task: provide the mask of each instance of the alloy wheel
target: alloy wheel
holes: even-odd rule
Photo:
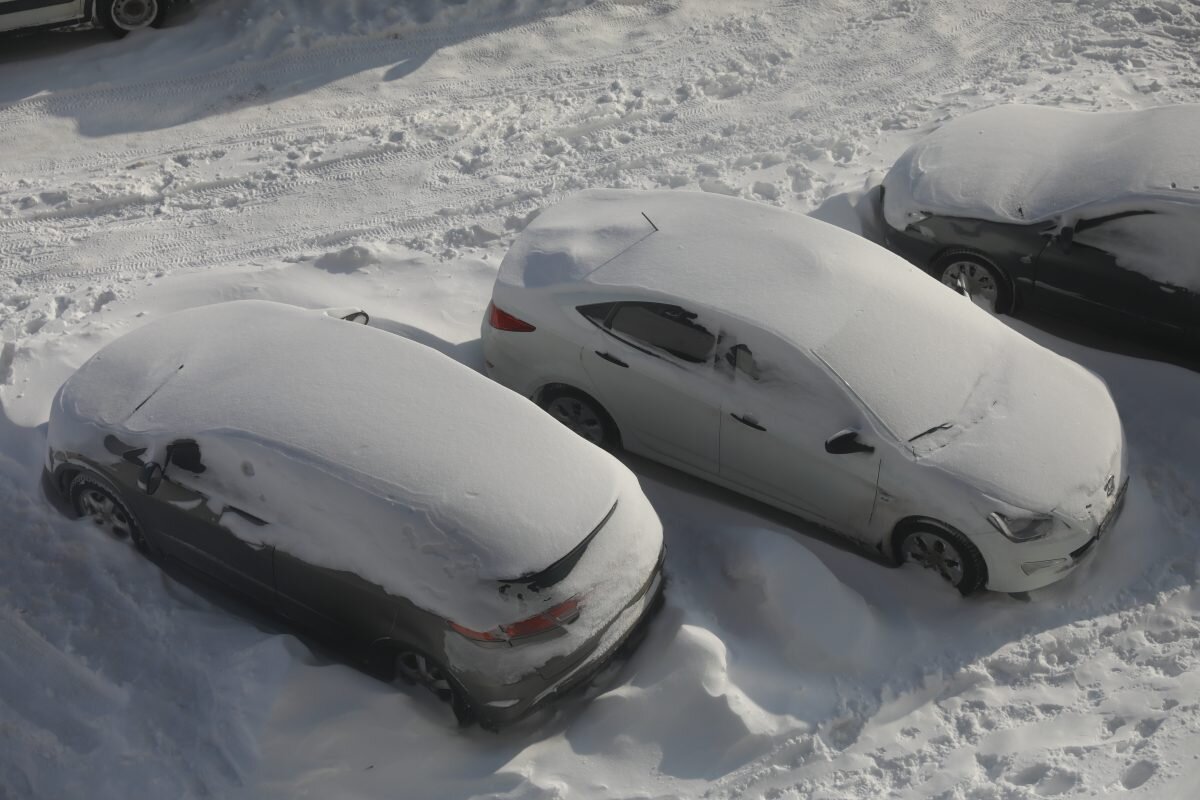
[[[126,512],[114,501],[112,497],[97,489],[89,488],[83,491],[79,498],[80,508],[84,516],[88,517],[100,528],[119,538],[129,537],[133,532],[133,525]]]
[[[908,535],[904,540],[902,547],[902,555],[904,560],[934,571],[953,586],[959,586],[964,576],[964,565],[962,555],[953,543],[931,531],[918,531]]]
[[[560,395],[551,400],[546,406],[546,410],[554,417],[571,430],[594,444],[603,445],[606,438],[605,422],[595,408],[580,398],[567,395]]]
[[[398,675],[407,682],[417,684],[427,688],[444,701],[451,701],[453,697],[453,690],[448,676],[445,671],[420,653],[412,652],[402,652],[396,658],[396,670]]]
[[[995,313],[1000,300],[1000,288],[996,277],[989,268],[975,261],[968,260],[952,261],[943,271],[941,279],[944,284],[958,291],[963,291],[974,302],[990,312]]]
[[[112,20],[120,28],[127,31],[134,31],[149,27],[157,15],[158,11],[158,0],[114,0],[111,11]]]

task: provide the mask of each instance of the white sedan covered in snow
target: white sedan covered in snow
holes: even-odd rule
[[[765,205],[700,193],[585,191],[542,213],[519,237],[501,265],[482,335],[489,375],[533,400],[594,443],[616,444],[816,521],[888,555],[930,567],[965,594],[981,587],[1013,592],[1044,586],[1066,575],[1090,551],[1118,513],[1126,481],[1122,425],[1107,388],[1097,376],[1023,337],[963,298],[945,291],[891,253],[842,229]]]
[[[51,410],[44,484],[51,497],[153,556],[177,561],[347,648],[376,671],[426,685],[452,704],[461,721],[508,722],[585,679],[646,619],[661,589],[662,535],[660,523],[632,473],[613,457],[575,438],[526,401],[430,348],[381,331],[275,302],[241,301],[191,309],[152,321],[103,348],[62,385]]]

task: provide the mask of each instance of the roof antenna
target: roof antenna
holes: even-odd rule
[[[656,233],[660,230],[658,228],[644,211],[640,213],[652,227]]]

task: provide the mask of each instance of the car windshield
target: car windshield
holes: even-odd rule
[[[994,394],[990,388],[1001,363],[1001,326],[970,325],[968,330],[953,324],[955,313],[940,321],[910,310],[902,302],[858,314],[844,324],[836,334],[814,351],[900,441],[937,438],[928,434],[967,428],[987,412]]]

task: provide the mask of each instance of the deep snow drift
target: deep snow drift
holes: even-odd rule
[[[216,0],[189,4],[166,29],[113,42],[101,33],[45,34],[0,42],[0,511],[5,545],[0,582],[0,797],[629,797],[1004,798],[1094,796],[1191,797],[1199,783],[1200,497],[1200,376],[1175,366],[1106,353],[1010,323],[1104,377],[1126,425],[1132,478],[1125,514],[1089,562],[1065,582],[1023,600],[994,595],[963,602],[910,569],[892,570],[839,548],[794,520],[656,466],[630,461],[663,520],[670,555],[667,605],[633,658],[610,669],[589,691],[501,735],[452,729],[445,708],[356,672],[262,619],[53,513],[37,490],[49,403],[64,379],[107,341],[169,310],[249,296],[318,307],[364,305],[379,329],[418,340],[479,369],[478,325],[505,248],[538,210],[579,187],[673,188],[734,194],[858,227],[857,199],[907,147],[941,121],[1000,102],[1019,101],[1088,110],[1141,108],[1200,98],[1195,76],[1200,15],[1191,3],[901,0],[800,3],[700,0],[539,4],[481,0],[443,4],[285,2],[264,13],[259,4]]]

